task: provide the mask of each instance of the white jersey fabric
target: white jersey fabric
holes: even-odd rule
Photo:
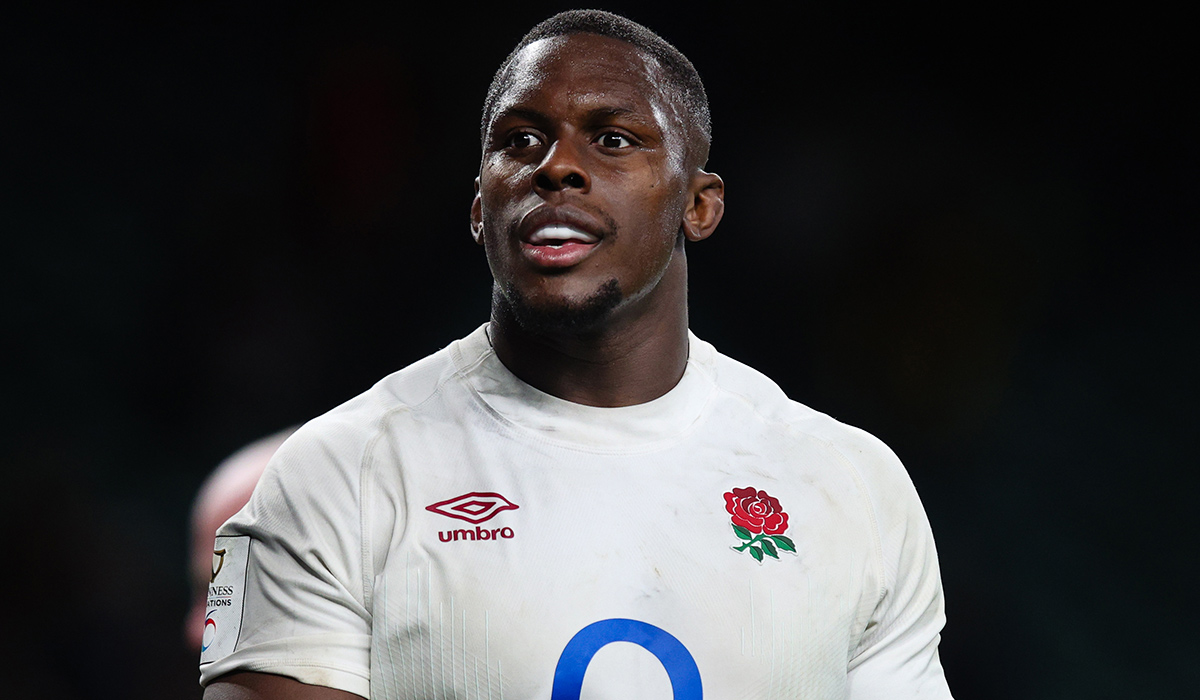
[[[629,407],[600,408],[574,404],[540,392],[516,378],[495,356],[484,328],[382,381],[365,393],[302,427],[276,454],[248,505],[218,532],[201,681],[240,671],[273,673],[378,699],[540,700],[846,698],[950,698],[936,650],[944,618],[938,565],[930,528],[910,479],[893,453],[873,437],[788,399],[772,381],[691,336],[688,365],[678,386],[654,401]]]

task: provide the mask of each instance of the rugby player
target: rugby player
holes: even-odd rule
[[[714,234],[724,212],[724,182],[704,169],[711,141],[707,97],[694,67],[679,51],[644,27],[609,13],[572,10],[533,28],[498,70],[484,105],[481,158],[470,230],[485,251],[494,279],[491,319],[477,330],[299,429],[274,456],[249,504],[218,531],[207,606],[215,631],[200,659],[206,698],[590,699],[950,698],[936,649],[944,620],[940,576],[929,524],[904,467],[879,440],[787,398],[769,378],[721,354],[688,331],[686,248]]]

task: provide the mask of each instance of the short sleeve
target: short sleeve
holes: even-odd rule
[[[249,504],[218,530],[208,601],[204,643],[200,667],[202,685],[232,672],[258,672],[276,674],[369,697],[369,662],[371,629],[362,531],[360,472],[363,452],[349,432],[339,433],[338,425],[318,422],[303,427],[278,450],[255,489]]]
[[[849,663],[849,699],[854,700],[946,700],[952,697],[939,660],[938,645],[945,618],[939,567],[931,529],[923,507],[908,475],[894,454],[880,443],[880,459],[863,469],[879,530],[882,565],[883,590]]]

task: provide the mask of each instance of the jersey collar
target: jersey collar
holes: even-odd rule
[[[485,406],[501,420],[547,441],[599,452],[618,452],[641,451],[667,445],[688,432],[697,424],[714,392],[713,369],[715,350],[689,332],[689,358],[682,377],[675,387],[662,396],[645,403],[621,407],[597,407],[574,403],[543,392],[524,382],[505,367],[492,349],[485,324],[465,338],[452,344],[450,349],[456,367]]]

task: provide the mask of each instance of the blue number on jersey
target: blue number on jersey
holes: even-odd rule
[[[613,642],[622,641],[635,643],[649,651],[662,663],[672,684],[674,700],[702,700],[702,688],[699,670],[691,654],[679,640],[662,629],[641,621],[617,618],[599,621],[586,626],[568,642],[562,653],[555,669],[551,700],[579,700],[586,670],[595,654],[604,646]]]

